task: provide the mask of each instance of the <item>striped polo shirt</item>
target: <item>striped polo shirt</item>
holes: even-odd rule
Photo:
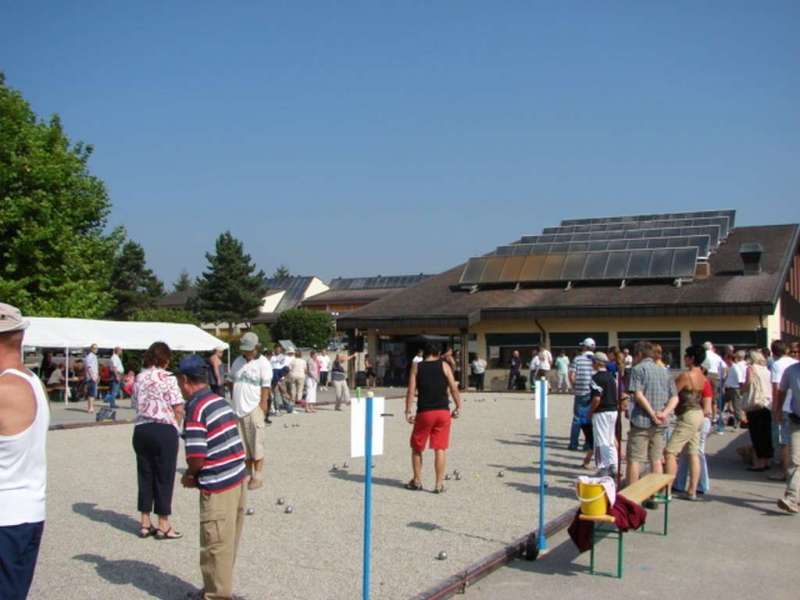
[[[579,396],[584,396],[590,394],[591,383],[593,374],[593,353],[588,351],[575,357],[572,366],[572,370],[575,374],[574,395]]]
[[[203,458],[205,463],[197,475],[198,486],[201,490],[212,493],[219,493],[238,486],[246,475],[245,462],[245,450],[237,427],[238,419],[228,403],[208,388],[194,393],[187,403],[184,430],[186,458]]]

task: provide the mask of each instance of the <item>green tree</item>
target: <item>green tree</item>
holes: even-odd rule
[[[197,318],[191,313],[185,310],[170,308],[153,307],[155,308],[141,308],[134,311],[130,320],[137,321],[179,323],[198,324]]]
[[[122,247],[115,257],[111,277],[112,292],[115,300],[115,306],[108,315],[117,319],[130,320],[137,310],[154,308],[157,299],[164,294],[163,284],[146,265],[145,253],[143,247],[130,239]]]
[[[257,335],[263,351],[265,351],[271,348],[273,344],[272,337],[269,329],[266,325],[262,324],[256,324],[251,327],[250,331]]]
[[[179,277],[173,285],[173,292],[183,292],[189,290],[192,286],[192,281],[190,276],[186,269],[183,269],[180,274]]]
[[[91,318],[104,316],[114,303],[109,284],[113,258],[121,239],[121,232],[105,233],[110,202],[104,182],[89,173],[88,164],[93,148],[80,142],[72,144],[64,133],[59,117],[55,114],[46,122],[39,119],[19,92],[7,86],[4,75],[0,72],[0,299],[21,308],[24,313],[36,315]]]
[[[282,279],[290,277],[291,275],[289,268],[285,265],[281,264],[281,265],[277,267],[272,276],[272,278],[277,279]]]
[[[248,321],[258,315],[265,290],[263,270],[256,272],[256,267],[251,261],[251,257],[244,252],[243,245],[229,231],[220,235],[215,244],[215,253],[207,253],[208,268],[197,281],[198,296],[192,306],[202,320],[216,323],[227,322],[232,330],[235,324]]]
[[[277,321],[273,326],[272,331],[276,339],[291,339],[298,347],[325,348],[335,334],[334,321],[327,312],[302,309],[290,309],[280,314]]]

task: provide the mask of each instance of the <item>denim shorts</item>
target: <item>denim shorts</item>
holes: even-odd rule
[[[85,389],[86,395],[91,398],[97,398],[97,382],[93,380],[86,380]]]

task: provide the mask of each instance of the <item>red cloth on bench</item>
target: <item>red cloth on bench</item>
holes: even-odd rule
[[[623,532],[641,527],[646,521],[647,512],[643,507],[621,495],[617,494],[614,506],[609,509],[608,514],[614,517],[616,527]],[[580,553],[591,550],[591,535],[594,522],[579,520],[580,510],[579,508],[567,532]]]

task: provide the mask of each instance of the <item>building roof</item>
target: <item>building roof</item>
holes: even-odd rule
[[[329,285],[329,290],[307,298],[303,301],[302,306],[323,306],[331,304],[366,304],[399,292],[431,277],[429,274],[418,274],[416,275],[384,276],[348,278],[334,278]]]
[[[197,293],[196,287],[191,287],[186,290],[173,292],[166,295],[158,299],[156,303],[159,307],[166,308],[185,308],[187,302],[195,297]]]
[[[296,308],[302,301],[306,290],[313,280],[314,276],[291,276],[282,278],[271,278],[265,279],[265,283],[267,290],[265,295],[269,295],[283,291],[284,294],[274,312],[275,313],[280,313],[292,308]]]
[[[387,327],[402,322],[404,326],[429,325],[464,328],[483,319],[631,315],[648,316],[694,314],[772,314],[784,285],[794,255],[797,251],[800,226],[792,224],[735,228],[709,261],[710,275],[678,286],[668,282],[640,282],[621,287],[617,285],[578,285],[570,289],[548,286],[490,289],[478,289],[472,292],[457,289],[464,265],[460,265],[410,288],[367,305],[336,320],[340,329]],[[762,245],[761,274],[744,275],[739,249],[742,244],[756,242]]]
[[[331,304],[356,304],[369,303],[404,290],[406,288],[376,288],[372,289],[359,289],[355,290],[345,289],[332,289],[310,297],[302,302],[302,306],[323,306]]]

